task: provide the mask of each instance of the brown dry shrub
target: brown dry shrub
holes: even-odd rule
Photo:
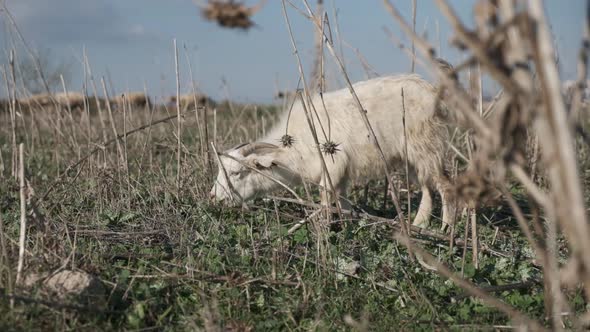
[[[253,7],[248,7],[240,2],[216,0],[210,0],[202,10],[203,17],[210,21],[216,21],[221,26],[227,28],[237,28],[246,30],[252,27],[254,23],[251,19],[252,14],[253,15],[261,8],[265,1],[264,1]]]

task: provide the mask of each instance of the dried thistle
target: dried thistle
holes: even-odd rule
[[[331,141],[325,141],[327,142],[323,143],[321,147],[322,151],[323,152],[327,155],[333,155],[337,152],[341,150],[337,148],[340,145]]]
[[[473,6],[473,12],[478,32],[484,37],[487,37],[489,34],[489,28],[497,26],[498,22],[498,6],[497,1],[484,0],[480,0]]]
[[[291,135],[287,134],[286,134],[281,137],[280,141],[283,147],[292,147],[293,144],[295,140],[294,139]]]
[[[460,201],[471,204],[476,204],[479,206],[493,206],[497,204],[501,196],[501,194],[494,184],[498,182],[491,179],[492,175],[482,170],[471,169],[466,171],[455,180],[455,191],[454,195],[460,199]]]
[[[202,7],[202,15],[208,20],[217,22],[220,26],[228,28],[238,28],[246,30],[252,27],[254,23],[251,19],[251,17],[262,8],[266,0],[262,0],[258,5],[251,7],[246,7],[243,3],[232,0],[210,0],[206,5]]]
[[[454,80],[458,80],[458,76],[454,68],[450,63],[445,60],[441,58],[435,58],[435,61],[440,68],[441,68],[443,72],[447,73]]]

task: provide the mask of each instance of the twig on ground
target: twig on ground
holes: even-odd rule
[[[495,286],[483,286],[479,288],[488,293],[492,293],[508,291],[513,290],[519,290],[532,288],[541,284],[541,282],[537,280],[531,280],[527,281]],[[451,299],[455,301],[460,301],[466,298],[473,296],[469,294],[459,294]]]

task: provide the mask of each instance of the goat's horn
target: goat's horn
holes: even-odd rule
[[[260,142],[256,142],[245,145],[240,151],[240,152],[244,157],[249,155],[257,150],[266,149],[277,149],[278,147],[279,146],[270,143]]]
[[[241,148],[249,144],[250,143],[241,143],[235,146],[228,150],[236,150]]]

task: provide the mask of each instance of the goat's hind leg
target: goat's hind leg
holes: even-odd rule
[[[347,167],[349,161],[348,156],[344,153],[339,153],[334,156],[334,158],[338,159],[333,162],[326,162],[327,169],[333,189],[329,184],[327,176],[322,175],[322,179],[320,180],[321,194],[322,205],[329,206],[333,203],[339,204],[342,209],[351,209],[350,203],[344,199],[340,199],[340,195],[344,195],[349,182],[349,175]]]
[[[422,228],[427,228],[430,223],[430,218],[432,211],[433,206],[432,205],[432,196],[429,187],[424,183],[421,188],[422,192],[422,196],[418,210],[412,224],[415,226]]]

